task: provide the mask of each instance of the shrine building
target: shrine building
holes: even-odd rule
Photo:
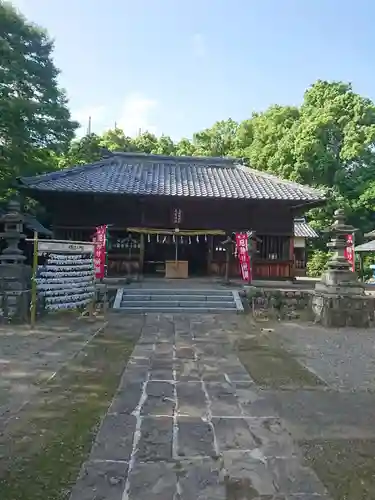
[[[295,183],[283,180],[269,174],[241,165],[236,159],[203,157],[181,157],[127,153],[108,153],[103,159],[91,164],[77,166],[46,174],[18,179],[18,187],[27,195],[40,202],[49,214],[55,239],[86,241],[92,238],[96,226],[108,224],[108,276],[141,274],[148,275],[172,276],[174,272],[168,269],[168,262],[179,262],[179,269],[174,271],[175,277],[224,275],[226,258],[224,240],[234,232],[255,231],[258,245],[253,260],[253,277],[260,279],[291,279],[296,275],[294,239],[295,219],[311,208],[325,204],[324,196],[317,190]],[[229,275],[237,276],[239,271],[237,259],[231,259]]]

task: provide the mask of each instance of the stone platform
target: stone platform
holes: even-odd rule
[[[339,327],[352,326],[360,328],[368,328],[374,324],[375,306],[375,297],[372,295],[346,295],[336,294],[338,295],[328,294],[316,290],[312,298],[312,307],[315,317],[315,321],[320,323],[323,327]]]

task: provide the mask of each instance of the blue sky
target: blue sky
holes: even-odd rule
[[[67,91],[73,116],[86,127],[91,114],[93,131],[99,133],[118,124],[131,136],[139,129],[148,129],[159,135],[163,133],[178,139],[210,126],[217,120],[232,118],[239,121],[250,116],[253,111],[263,110],[272,104],[297,104],[301,102],[305,89],[317,79],[337,79],[352,82],[356,91],[375,100],[375,32],[374,28],[375,4],[374,0],[157,0],[14,0],[13,2],[27,18],[45,27],[55,40],[54,62],[61,70],[60,83]]]

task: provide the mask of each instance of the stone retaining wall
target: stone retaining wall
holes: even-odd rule
[[[254,316],[270,316],[282,319],[297,319],[302,316],[307,319],[312,319],[312,310],[311,306],[312,300],[312,291],[308,290],[285,290],[247,286],[244,293],[251,312]]]

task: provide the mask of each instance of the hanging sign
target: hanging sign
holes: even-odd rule
[[[345,257],[350,264],[353,272],[355,271],[355,267],[354,248],[354,241],[353,234],[348,234],[347,233],[346,238],[347,245],[344,252]]]
[[[46,240],[48,241],[39,240],[38,245],[38,252],[41,253],[57,252],[72,253],[93,253],[94,246],[93,243],[87,242],[78,242],[60,241]]]
[[[248,252],[248,235],[245,233],[236,233],[236,240],[237,254],[239,259],[241,274],[243,280],[249,282],[252,278],[251,273],[250,258]]]
[[[98,279],[103,279],[105,275],[106,252],[107,250],[107,225],[103,225],[96,228],[96,232],[94,236],[95,249],[94,253],[94,257],[95,277]]]
[[[182,210],[179,208],[174,208],[172,212],[172,221],[174,225],[178,225],[181,224],[182,220]]]

